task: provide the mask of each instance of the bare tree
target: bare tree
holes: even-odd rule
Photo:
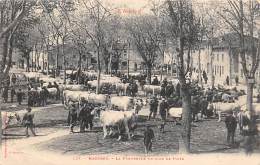
[[[98,85],[96,90],[96,94],[100,92],[100,77],[102,69],[101,64],[101,59],[103,54],[104,56],[104,48],[103,50],[105,43],[104,44],[105,30],[105,25],[104,25],[106,21],[110,16],[111,14],[109,10],[103,6],[101,1],[99,0],[82,0],[78,1],[83,5],[86,12],[85,12],[80,16],[84,19],[74,18],[73,19],[73,23],[74,23],[79,27],[84,30],[85,33],[94,45],[95,47],[97,58],[97,65],[98,75],[97,77],[98,81]]]
[[[155,16],[143,16],[141,17],[135,18],[129,21],[127,25],[128,30],[131,35],[132,41],[136,47],[138,52],[142,58],[145,63],[147,70],[147,76],[150,84],[151,82],[152,68],[154,65],[156,61],[161,54],[160,50],[160,46],[163,40],[161,34],[155,26],[156,18]]]
[[[2,52],[2,56],[0,70],[0,84],[4,83],[4,81],[8,75],[12,62],[12,54],[14,38],[13,37],[14,34],[17,29],[17,27],[26,15],[32,6],[33,3],[27,3],[28,0],[17,1],[13,0],[6,0],[0,2],[0,40],[2,41],[3,47]],[[0,131],[2,134],[2,121],[1,112],[0,115]],[[1,144],[1,137],[0,139],[0,146]]]
[[[249,131],[256,132],[255,113],[253,107],[253,89],[255,82],[255,74],[257,69],[259,65],[260,57],[259,48],[260,50],[260,44],[259,37],[257,40],[255,37],[257,31],[259,36],[259,29],[256,28],[256,16],[259,15],[259,10],[255,2],[251,0],[244,2],[241,0],[237,1],[233,0],[227,0],[228,4],[228,8],[225,8],[223,12],[219,12],[220,15],[229,27],[237,34],[239,42],[239,50],[243,72],[246,80],[247,88],[247,109],[250,113],[250,118]],[[251,133],[249,137],[253,138],[254,133]]]
[[[180,0],[174,1],[167,0],[167,4],[168,8],[167,9],[169,17],[170,26],[169,30],[171,35],[172,43],[178,43],[177,49],[177,57],[178,77],[180,84],[183,111],[182,116],[183,129],[181,134],[185,147],[186,152],[190,152],[191,125],[191,102],[190,83],[187,81],[186,76],[190,71],[191,63],[191,50],[195,43],[198,42],[199,22],[195,17],[194,12],[191,5],[189,1],[184,0]],[[187,51],[185,54],[185,50]]]

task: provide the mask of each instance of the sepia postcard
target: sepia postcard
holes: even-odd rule
[[[80,164],[84,165],[95,164],[148,164],[152,165],[165,164],[193,164],[206,165],[212,164],[221,165],[231,164],[242,165],[260,165],[260,0],[0,0],[0,108],[1,142],[0,165],[63,165]]]

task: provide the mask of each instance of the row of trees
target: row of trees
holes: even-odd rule
[[[66,75],[66,71],[69,61],[66,56],[65,49],[66,45],[72,45],[77,52],[78,56],[78,67],[81,71],[82,58],[90,55],[93,51],[97,59],[98,81],[98,87],[96,92],[99,93],[100,76],[103,69],[108,73],[111,66],[111,59],[114,52],[113,49],[120,41],[134,46],[146,65],[149,81],[151,81],[152,68],[158,59],[164,57],[164,52],[166,47],[174,47],[177,53],[176,62],[177,60],[178,77],[180,81],[183,104],[183,125],[182,138],[185,143],[185,147],[188,153],[190,150],[191,126],[191,108],[190,85],[186,80],[187,74],[191,72],[191,51],[199,48],[205,39],[208,41],[208,47],[212,65],[214,57],[213,53],[214,37],[219,34],[219,30],[236,33],[239,40],[239,49],[243,70],[247,81],[248,91],[248,107],[253,117],[252,98],[253,88],[254,82],[252,82],[259,64],[259,43],[255,36],[258,29],[256,27],[256,19],[259,11],[255,7],[256,1],[250,0],[245,2],[241,0],[237,1],[227,0],[225,6],[216,11],[204,6],[203,9],[207,13],[198,12],[202,9],[196,1],[180,0],[151,1],[151,13],[129,17],[124,17],[114,14],[116,9],[111,6],[106,5],[100,0],[76,0],[72,1],[40,0],[36,1],[22,0],[5,0],[0,3],[1,14],[0,21],[0,33],[1,45],[3,46],[0,73],[0,77],[1,83],[6,77],[10,69],[12,60],[12,49],[18,48],[27,62],[27,70],[29,72],[30,56],[34,56],[32,63],[36,63],[39,67],[39,61],[40,53],[47,53],[47,62],[43,57],[43,68],[46,61],[47,63],[46,69],[49,73],[49,61],[55,61],[56,71],[62,66],[65,72],[64,78]],[[55,52],[55,59],[50,60],[49,54]],[[213,74],[211,78],[212,86],[214,86],[214,79]],[[59,64],[60,58],[62,58],[63,63]],[[252,128],[256,124],[252,123]],[[250,57],[248,62],[247,55]],[[210,71],[213,73],[213,67]],[[220,26],[224,23],[225,26]]]

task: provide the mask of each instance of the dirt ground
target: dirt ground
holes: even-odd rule
[[[69,134],[69,128],[66,123],[67,119],[67,112],[61,105],[56,107],[40,110],[35,112],[35,117],[36,133],[40,136],[30,137],[35,139],[46,137],[48,140],[44,140],[27,146],[40,151],[49,151],[61,154],[70,155],[75,154],[79,155],[92,154],[144,154],[143,137],[144,129],[147,124],[151,126],[155,133],[155,140],[153,144],[153,150],[152,155],[165,154],[173,154],[178,153],[179,147],[179,135],[181,130],[181,126],[169,121],[165,127],[165,133],[160,133],[159,129],[160,123],[160,119],[147,121],[145,116],[140,116],[138,122],[138,128],[136,129],[134,138],[130,141],[125,140],[121,141],[117,141],[117,138],[111,138],[103,139],[103,133],[100,125],[98,119],[95,119],[94,126],[94,130],[83,133],[77,133],[78,129],[78,125],[75,130],[77,132],[73,134]],[[239,132],[236,133],[236,137],[237,147],[229,147],[226,142],[226,131],[224,122],[217,122],[217,119],[205,119],[201,121],[193,123],[191,141],[191,149],[194,154],[211,153],[239,153],[243,152],[243,137],[239,135]],[[29,140],[31,139],[24,136],[24,128],[18,125],[14,125],[4,131],[4,140],[8,143],[13,144],[12,141],[20,142],[18,140]],[[47,137],[59,132],[63,133],[52,138],[48,138]],[[260,147],[255,145],[255,152],[260,154]]]

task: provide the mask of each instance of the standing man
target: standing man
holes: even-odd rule
[[[159,108],[160,106],[160,111],[159,112],[161,116],[162,121],[163,123],[161,125],[160,130],[163,134],[164,132],[164,127],[166,123],[166,117],[168,110],[169,107],[167,102],[166,102],[165,98],[162,98],[162,103],[161,101]]]
[[[225,122],[227,130],[227,141],[229,145],[230,143],[230,138],[231,140],[231,144],[234,144],[234,140],[235,132],[237,124],[236,118],[233,116],[233,112],[231,110],[228,115],[227,117],[226,115]]]
[[[80,128],[80,132],[84,132],[86,127],[87,127],[88,123],[87,122],[89,114],[90,116],[89,111],[89,109],[88,102],[84,100],[82,102],[82,107],[79,113]]]
[[[154,134],[153,130],[152,130],[147,124],[146,129],[144,133],[144,139],[145,151],[146,155],[150,150],[152,153],[152,141],[154,138],[155,137]]]
[[[24,93],[20,90],[22,89],[19,89],[17,93],[16,93],[18,104],[21,105],[21,101],[22,103]]]
[[[15,97],[16,92],[13,86],[11,89],[11,103],[13,103],[14,95]]]
[[[77,111],[75,103],[71,103],[73,104],[69,107],[68,122],[69,126],[70,124],[70,133],[74,133],[73,129],[76,124],[77,120]]]
[[[165,96],[168,98],[172,96],[174,92],[174,87],[171,81],[170,81],[165,88]]]
[[[238,76],[236,76],[235,79],[236,86],[238,86],[239,80]]]
[[[60,98],[60,91],[59,86],[55,81],[53,87],[57,89],[56,100],[59,100]]]
[[[226,83],[229,87],[229,76],[227,76],[226,79]]]
[[[36,136],[35,131],[33,129],[34,126],[33,121],[34,115],[35,114],[31,113],[31,108],[29,107],[25,109],[27,110],[27,111],[24,116],[22,121],[25,127],[26,127],[26,132],[25,130],[26,136],[27,137],[29,137],[28,131],[28,127],[29,128],[34,136]]]
[[[206,73],[204,69],[203,74],[203,78],[205,82],[206,85],[207,83],[208,78]]]
[[[151,98],[150,107],[150,113],[148,119],[149,121],[152,115],[153,115],[154,120],[157,114],[158,105],[158,101],[156,97],[157,96],[153,96],[152,100]]]
[[[8,99],[8,87],[4,87],[3,90],[2,96],[4,100],[4,103],[7,103]]]

